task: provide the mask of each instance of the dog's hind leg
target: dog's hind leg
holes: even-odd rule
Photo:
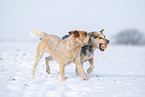
[[[44,47],[42,42],[40,42],[37,48],[37,53],[35,59],[35,63],[33,67],[32,74],[33,75],[35,75],[35,71],[38,63],[42,56],[45,51],[45,47]]]
[[[46,71],[49,75],[50,73],[49,61],[53,61],[53,60],[52,56],[47,57],[45,58],[46,66]]]
[[[93,61],[94,61],[92,57],[91,59],[89,59],[90,66],[87,70],[88,73],[92,72],[94,67]]]
[[[35,63],[33,67],[32,74],[32,75],[36,75],[35,74],[36,67],[38,63],[41,58],[42,55],[39,53],[38,52],[35,58]]]

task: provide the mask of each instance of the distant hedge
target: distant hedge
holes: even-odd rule
[[[124,30],[120,32],[120,33],[115,36],[115,43],[120,44],[128,44],[137,45],[141,45],[145,44],[145,38],[144,34],[135,29],[131,30]]]

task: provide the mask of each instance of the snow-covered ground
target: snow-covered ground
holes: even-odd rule
[[[36,72],[36,76],[34,78],[31,74],[32,68],[34,64],[35,54],[36,56],[36,50],[38,43],[25,43],[19,42],[15,43],[5,42],[0,42],[0,97],[145,97],[145,46],[139,46],[109,45],[105,52],[102,52],[98,50],[95,51],[95,67],[93,72],[86,76],[90,79],[87,81],[83,81],[80,75],[78,77],[75,73],[75,64],[72,63],[65,68],[65,72],[67,79],[66,81],[60,81],[59,66],[56,62],[50,62],[51,73],[47,74],[45,71],[45,56],[49,55],[46,52],[37,66]],[[88,61],[84,65],[85,72],[89,66]]]

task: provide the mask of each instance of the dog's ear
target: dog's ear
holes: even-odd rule
[[[103,28],[100,32],[102,35],[104,30],[104,29]]]
[[[105,35],[103,33],[104,29],[103,28],[100,32],[105,39]]]
[[[70,31],[69,33],[70,35],[74,34],[76,36],[74,37],[79,37],[79,33],[76,29],[75,31]]]
[[[77,31],[75,31],[72,33],[76,36],[74,37],[79,37],[79,32]]]
[[[73,31],[68,32],[71,36],[73,33]]]

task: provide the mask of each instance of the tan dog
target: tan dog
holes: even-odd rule
[[[64,69],[66,65],[72,62],[74,62],[76,65],[80,74],[84,80],[88,80],[85,74],[81,64],[80,57],[81,50],[82,46],[88,44],[88,41],[90,36],[84,31],[72,31],[68,33],[72,36],[64,40],[63,41],[60,37],[53,35],[49,35],[44,32],[33,30],[35,31],[31,31],[30,33],[37,36],[41,36],[42,38],[42,39],[39,44],[37,48],[37,52],[35,60],[35,65],[33,66],[32,75],[36,75],[35,74],[36,67],[44,52],[47,51],[50,55],[51,56],[46,58],[47,61],[54,60],[60,65],[60,70],[61,80],[65,80],[65,76]],[[46,70],[49,74],[50,72],[49,64],[46,64]]]
[[[90,66],[87,70],[88,73],[92,72],[94,67],[94,63],[93,60],[94,62],[93,56],[94,58],[93,54],[94,56],[94,51],[97,49],[101,49],[99,50],[103,51],[105,50],[100,47],[102,43],[107,44],[109,43],[109,40],[105,38],[105,35],[103,33],[104,29],[99,32],[101,33],[95,32],[89,32],[90,37],[92,37],[89,42],[90,44],[83,46],[81,52],[80,56],[81,62],[82,65],[84,65],[82,64],[88,60],[90,64]],[[78,71],[76,66],[76,70],[75,70],[78,75]]]

